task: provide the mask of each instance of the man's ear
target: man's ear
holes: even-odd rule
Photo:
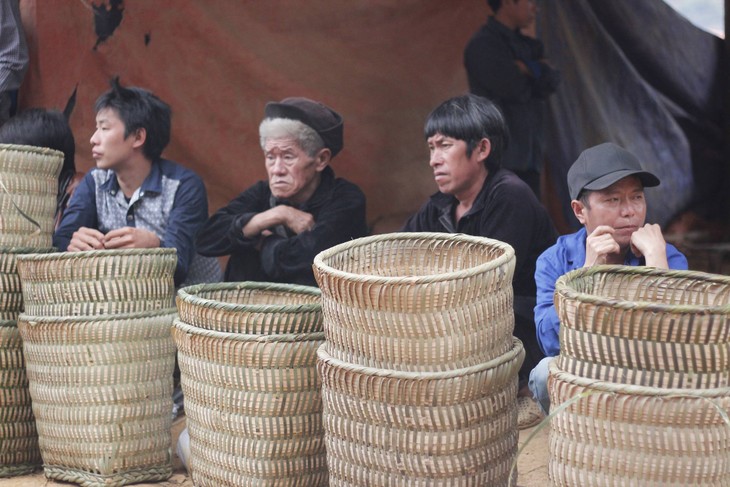
[[[323,148],[315,157],[315,167],[317,172],[323,171],[328,165],[331,159],[331,150],[328,148]]]
[[[133,148],[138,148],[143,146],[146,141],[146,128],[139,128],[132,134],[130,136],[134,137]]]
[[[573,211],[575,216],[582,225],[585,225],[585,214],[586,208],[584,204],[579,200],[571,200],[571,207]]]
[[[477,154],[478,160],[483,163],[488,157],[491,153],[491,141],[486,138],[482,138],[477,144],[474,150]]]

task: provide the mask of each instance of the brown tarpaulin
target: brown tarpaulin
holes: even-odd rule
[[[461,52],[469,37],[486,18],[487,9],[485,0],[369,0],[351,1],[315,0],[124,0],[121,22],[96,49],[95,8],[106,21],[114,2],[20,0],[31,53],[31,65],[21,90],[20,107],[41,106],[62,109],[77,86],[77,104],[70,121],[77,141],[77,167],[83,172],[93,167],[88,140],[94,129],[93,102],[115,74],[126,84],[147,87],[173,106],[173,137],[164,155],[195,170],[206,181],[211,213],[265,174],[257,131],[266,101],[292,96],[304,96],[323,101],[339,111],[345,119],[345,149],[332,163],[336,173],[360,185],[368,197],[368,219],[376,231],[397,229],[405,216],[416,210],[435,189],[422,130],[425,117],[440,101],[467,90]]]

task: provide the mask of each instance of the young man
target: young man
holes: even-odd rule
[[[537,289],[537,301],[535,309],[535,321],[540,345],[546,356],[530,374],[530,390],[545,412],[549,411],[549,398],[547,390],[548,364],[559,353],[559,322],[554,303],[555,283],[560,276],[574,269],[602,264],[643,265],[664,269],[687,269],[687,260],[676,248],[665,242],[660,227],[655,224],[645,224],[646,208],[644,188],[658,186],[661,181],[653,174],[643,170],[637,158],[630,152],[612,143],[604,143],[583,151],[569,170],[567,177],[572,208],[576,217],[583,226],[578,232],[560,237],[555,245],[546,250],[538,259],[535,274]]]
[[[425,134],[430,152],[430,164],[439,190],[404,226],[403,231],[463,233],[496,239],[510,244],[515,249],[516,265],[513,280],[515,323],[515,335],[524,343],[526,355],[520,374],[520,411],[519,426],[523,428],[531,426],[540,419],[539,409],[531,400],[527,386],[529,372],[543,357],[537,342],[532,311],[535,301],[535,285],[533,277],[537,256],[556,241],[557,234],[547,212],[527,185],[512,172],[500,167],[506,136],[505,122],[499,109],[487,99],[474,95],[465,95],[446,100],[430,114],[425,125]]]
[[[265,117],[258,128],[269,181],[259,181],[210,217],[197,238],[198,249],[203,255],[212,256],[230,255],[225,274],[225,281],[267,281],[316,285],[312,269],[312,262],[317,253],[335,245],[367,234],[364,193],[355,185],[335,175],[329,164],[343,147],[343,121],[339,114],[321,103],[304,98],[288,98],[278,102],[269,102],[265,108]]]
[[[494,14],[471,38],[464,51],[464,61],[471,93],[492,99],[504,113],[512,141],[503,156],[503,166],[513,171],[529,185],[539,197],[540,175],[543,154],[544,124],[543,120],[544,100],[555,91],[559,83],[559,73],[546,62],[542,41],[521,34],[520,30],[528,27],[534,23],[537,9],[534,0],[487,0]]]
[[[215,259],[207,259],[195,253],[194,236],[207,218],[207,196],[202,180],[193,172],[160,156],[170,139],[171,113],[169,106],[146,89],[122,87],[115,77],[109,91],[100,96],[96,102],[96,130],[90,140],[96,167],[85,176],[74,193],[53,238],[54,246],[65,251],[80,251],[100,249],[147,248],[167,247],[176,249],[178,262],[174,277],[176,286],[220,280],[220,267]]]

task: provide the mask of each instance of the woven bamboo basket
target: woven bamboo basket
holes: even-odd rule
[[[58,187],[57,178],[63,164],[63,153],[52,149],[18,145],[0,144],[0,246],[23,246],[43,248],[51,248],[51,240],[54,224],[54,217]]]
[[[177,305],[181,321],[196,327],[224,332],[256,335],[291,334],[322,332],[321,292],[315,287],[259,282],[240,282],[234,283],[204,284],[186,287],[179,290],[177,294]]]
[[[175,307],[158,311],[95,317],[34,317],[24,313],[20,315],[18,325],[24,344],[24,356],[45,474],[49,478],[79,484],[86,487],[119,486],[146,481],[166,480],[172,474],[171,451],[172,376],[175,360],[175,347],[170,331],[175,314]]]
[[[175,249],[165,248],[152,249],[100,250],[81,252],[68,252],[42,255],[38,254],[18,256],[17,265],[21,279],[25,312],[32,316],[89,316],[141,312],[174,307],[174,285],[173,276],[177,261]]]
[[[191,450],[189,466],[195,486],[225,487],[268,486],[326,486],[328,479],[321,413],[321,402],[316,366],[316,349],[324,340],[323,332],[295,334],[255,335],[223,332],[201,328],[176,320],[173,335],[177,346],[182,386],[186,399],[186,410]]]
[[[696,390],[666,389],[603,382],[582,378],[561,370],[555,361],[550,365],[549,394],[553,407],[584,394],[565,410],[559,412],[552,418],[549,440],[549,476],[553,486],[598,487],[654,487],[721,486],[730,485],[730,426],[722,417],[730,408],[730,388]]]
[[[0,477],[8,477],[27,474],[41,467],[41,456],[35,422],[31,406],[31,399],[28,388],[28,383],[22,351],[22,340],[15,321],[0,321]]]
[[[513,347],[507,354],[481,365],[444,372],[406,372],[369,368],[340,361],[328,354],[329,342],[320,347],[318,366],[322,384],[323,418],[331,486],[379,485],[508,486],[510,468],[517,452],[517,373],[524,357],[523,345],[514,338]]]
[[[467,367],[487,362],[511,350],[514,324],[512,282],[515,258],[513,249],[505,243],[480,237],[439,233],[395,233],[362,238],[338,245],[320,253],[314,258],[314,273],[322,292],[322,308],[329,354],[335,359],[368,367],[406,371],[434,372]]]
[[[557,360],[561,370],[583,377],[612,382],[657,387],[690,389],[728,387],[730,381],[730,277],[690,271],[671,271],[642,267],[618,266],[599,266],[574,271],[563,276],[556,282],[556,307],[560,320],[561,353]]]
[[[56,249],[12,248],[6,248],[0,247],[0,321],[15,320],[23,309],[23,305],[21,283],[17,270],[16,259],[18,255],[34,253],[45,253],[52,252]]]

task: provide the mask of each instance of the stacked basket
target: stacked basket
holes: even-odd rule
[[[556,305],[560,319],[561,354],[550,366],[549,392],[553,408],[572,399],[573,403],[551,420],[549,473],[554,486],[709,486],[730,484],[730,425],[726,413],[730,403],[730,277],[687,271],[670,271],[641,267],[598,266],[574,271],[560,278],[556,285]]]
[[[22,343],[16,321],[23,308],[20,278],[17,273],[16,257],[21,254],[50,251],[57,191],[57,177],[62,165],[63,153],[54,150],[33,147],[0,144],[0,392],[0,477],[21,475],[40,467],[41,458],[22,351]]]
[[[321,252],[314,260],[315,275],[321,288],[326,341],[318,353],[322,385],[323,417],[331,486],[382,485],[507,486],[517,446],[516,407],[517,373],[525,355],[520,342],[513,339],[512,280],[514,269],[514,251],[508,244],[484,238],[436,233],[398,233],[357,239]]]
[[[112,250],[18,256],[17,263],[22,284],[25,309],[18,320],[45,473],[47,477],[88,486],[116,486],[167,479],[172,473],[171,450],[172,375],[176,350],[170,330],[175,315],[173,275],[177,262],[175,249],[141,249],[137,250]]]
[[[327,486],[328,480],[321,414],[321,403],[316,365],[316,350],[324,341],[319,290],[311,287],[282,284],[244,282],[240,283],[206,284],[187,287],[179,290],[177,300],[180,317],[175,323],[173,333],[177,346],[190,440],[189,470],[196,486],[205,487],[288,486]]]

